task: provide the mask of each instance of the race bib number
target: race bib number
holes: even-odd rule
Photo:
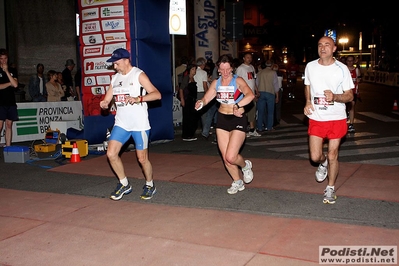
[[[334,105],[334,101],[329,102],[327,101],[325,96],[316,96],[318,97],[314,97],[314,104],[317,105],[325,106],[330,105]]]
[[[234,104],[234,86],[219,86],[216,98],[218,102],[226,104]]]
[[[125,102],[126,98],[130,95],[128,94],[116,94],[118,95],[114,95],[115,105],[119,107],[126,106],[127,104]]]
[[[127,105],[125,102],[126,98],[130,95],[129,93],[129,89],[121,88],[114,88],[113,91],[113,93],[115,104],[118,107],[126,106]]]

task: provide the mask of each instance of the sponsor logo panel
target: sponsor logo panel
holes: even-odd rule
[[[97,8],[89,8],[84,10],[83,9],[81,17],[83,21],[86,20],[98,19],[99,17],[99,9]]]
[[[93,6],[101,5],[114,4],[123,2],[123,0],[81,0],[81,3],[82,7],[86,7]]]
[[[124,19],[115,19],[113,20],[102,20],[102,27],[103,31],[113,31],[124,30],[125,28],[125,23]]]
[[[102,86],[96,86],[98,87],[94,87],[90,88],[92,89],[92,94],[95,95],[101,95],[105,94],[105,88]]]
[[[83,22],[82,25],[82,34],[88,34],[96,32],[99,32],[101,30],[100,27],[99,21],[92,21],[88,22]]]
[[[102,57],[100,58],[86,58],[83,63],[84,72],[86,75],[93,74],[103,73],[108,72],[113,73],[114,71],[113,69],[109,69],[110,64],[105,61],[110,58],[108,57]]]
[[[97,76],[96,78],[98,86],[99,85],[109,85],[111,81],[111,80],[110,76]]]
[[[95,76],[86,76],[84,79],[84,86],[96,86],[97,84],[96,85],[96,80]]]
[[[123,17],[124,15],[124,6],[108,6],[106,7],[101,7],[101,18],[118,17]]]
[[[83,48],[83,55],[86,56],[98,56],[103,54],[103,47],[102,45],[98,45],[96,46],[88,46]]]
[[[125,42],[122,43],[117,43],[105,44],[104,49],[104,55],[108,55],[107,54],[111,55],[115,49],[121,48],[126,49],[126,45],[127,46]]]
[[[126,34],[123,32],[117,32],[113,33],[105,33],[104,36],[105,42],[116,42],[127,41]]]
[[[104,42],[101,34],[94,34],[92,35],[88,35],[82,36],[83,43],[86,45],[91,45],[102,44]]]

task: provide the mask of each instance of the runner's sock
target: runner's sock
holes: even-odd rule
[[[127,177],[126,177],[122,179],[121,178],[120,182],[123,186],[127,186],[129,182],[128,181]]]

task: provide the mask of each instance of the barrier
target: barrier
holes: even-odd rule
[[[394,82],[393,80],[394,86],[395,86],[399,87],[399,73],[394,73]]]
[[[370,70],[365,72],[363,78],[361,79],[365,82],[374,82],[375,80],[375,72],[374,70]]]
[[[80,101],[63,101],[61,102],[33,102],[17,103],[19,121],[15,121],[13,124],[13,132],[12,141],[17,142],[33,140],[42,139],[45,133],[50,127],[50,123],[54,121],[76,120],[82,122],[83,118],[82,111],[82,105]],[[1,141],[4,142],[4,128],[0,135],[1,137]]]
[[[174,95],[173,100],[173,123],[175,126],[181,124],[182,122],[182,107],[180,102]]]
[[[391,86],[399,87],[399,73],[394,73],[383,71],[371,70],[367,70],[364,74],[362,80],[364,82],[375,83],[384,85]]]

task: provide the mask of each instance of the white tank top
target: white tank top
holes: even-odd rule
[[[149,122],[148,115],[148,110],[147,103],[145,102],[137,104],[125,104],[125,97],[128,96],[136,97],[146,94],[146,91],[144,90],[139,82],[139,75],[144,72],[137,67],[133,67],[130,72],[125,75],[118,73],[113,76],[111,81],[116,108],[115,125],[120,127],[128,131],[142,131],[151,129]]]

